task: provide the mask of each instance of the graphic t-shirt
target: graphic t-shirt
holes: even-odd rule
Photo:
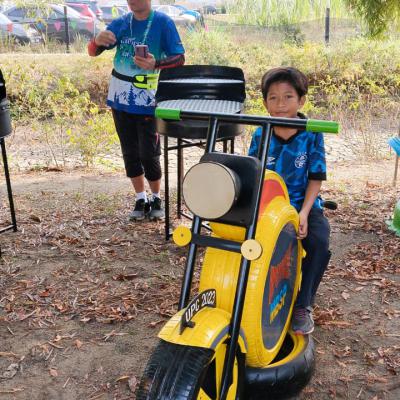
[[[323,134],[305,131],[299,131],[287,141],[272,133],[271,141],[267,163],[267,168],[276,172],[282,177],[285,182],[288,189],[291,204],[299,211],[301,210],[309,180],[326,180],[326,166]],[[249,151],[249,155],[257,157],[262,131],[261,127],[254,132]],[[318,196],[313,204],[313,208],[322,208],[322,199]]]
[[[116,44],[107,49],[117,48],[114,60],[114,70],[119,74],[123,75],[124,79],[115,76],[111,77],[107,100],[107,104],[112,108],[134,114],[144,114],[149,115],[154,114],[155,99],[158,77],[158,71],[143,70],[134,63],[133,58],[135,54],[135,45],[144,44],[148,45],[149,51],[157,60],[174,55],[185,53],[182,43],[174,23],[170,17],[154,10],[147,20],[140,21],[135,19],[131,12],[111,22],[107,29],[113,32],[117,39]]]

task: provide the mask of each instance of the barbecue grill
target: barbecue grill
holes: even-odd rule
[[[183,111],[197,111],[229,113],[242,113],[245,99],[245,83],[243,71],[239,68],[220,66],[189,65],[171,69],[161,70],[156,97],[157,106],[166,109],[179,109]],[[169,167],[168,163],[170,151],[177,151],[177,217],[185,216],[191,218],[182,211],[182,184],[184,172],[184,160],[183,149],[191,147],[203,147],[207,136],[209,125],[208,121],[191,120],[175,121],[157,119],[157,132],[164,136],[164,161],[165,203],[165,234],[167,241],[171,235],[169,215],[170,211],[169,196]],[[218,141],[223,142],[223,151],[227,153],[230,142],[230,152],[234,154],[234,138],[243,132],[243,125],[228,123],[221,123],[218,127]],[[175,138],[176,144],[170,146],[168,138]]]

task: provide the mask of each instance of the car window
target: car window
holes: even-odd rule
[[[12,22],[12,21],[3,14],[0,13],[0,24],[4,25],[9,24]]]
[[[22,8],[16,8],[7,13],[10,17],[23,18],[25,17],[26,13],[26,9]]]
[[[66,6],[67,8],[67,15],[70,17],[75,18],[79,18],[80,20],[81,16],[80,13],[68,6]],[[62,15],[63,17],[64,15],[64,6],[54,5],[52,7],[53,11]]]

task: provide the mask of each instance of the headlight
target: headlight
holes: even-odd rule
[[[27,35],[30,39],[31,38],[38,36],[38,32],[34,29],[30,27],[31,28],[26,29]]]

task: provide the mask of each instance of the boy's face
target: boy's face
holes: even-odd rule
[[[269,88],[266,99],[264,99],[264,105],[272,117],[297,118],[297,112],[301,109],[305,102],[305,96],[300,97],[292,85],[286,82],[274,82]]]

